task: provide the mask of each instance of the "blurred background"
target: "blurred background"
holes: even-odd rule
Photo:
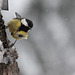
[[[29,35],[27,40],[19,40],[15,45],[16,48],[19,56],[18,60],[17,60],[19,68],[20,68],[20,74],[18,75],[75,75],[75,0],[9,0],[9,11],[2,11],[3,16],[5,21],[6,26],[7,24],[10,20],[11,19],[15,17],[15,12],[18,12],[22,17],[27,18],[33,21],[34,26],[32,30],[29,33]],[[11,42],[13,42],[15,41],[10,34],[9,30],[7,28],[7,35]]]

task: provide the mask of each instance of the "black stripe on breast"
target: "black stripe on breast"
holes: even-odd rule
[[[20,30],[27,32],[28,32],[28,31],[30,28],[22,24],[21,25],[19,28],[19,31],[22,31]]]

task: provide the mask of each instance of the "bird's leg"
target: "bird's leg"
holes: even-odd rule
[[[9,48],[12,48],[15,44],[17,41],[16,39],[15,42],[10,45]]]

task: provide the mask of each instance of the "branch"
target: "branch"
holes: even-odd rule
[[[0,12],[0,75],[18,75],[19,74],[19,70],[18,65],[16,61],[16,60],[18,57],[18,55],[15,47],[9,48],[10,44],[10,42],[7,37],[6,31],[4,29],[5,25],[4,24],[4,20],[1,18],[3,17]]]

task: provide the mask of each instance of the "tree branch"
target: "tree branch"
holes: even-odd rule
[[[9,48],[10,44],[10,42],[7,38],[7,35],[5,30],[4,29],[5,25],[4,24],[4,19],[3,21],[2,16],[0,12],[0,75],[18,75],[19,74],[19,70],[18,65],[16,61],[16,60],[18,57],[18,55],[15,47]]]

